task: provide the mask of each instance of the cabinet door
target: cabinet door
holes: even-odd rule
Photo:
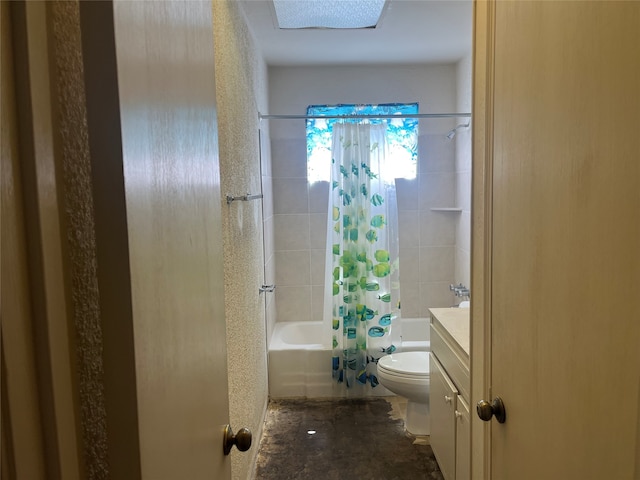
[[[455,454],[456,420],[454,416],[456,400],[458,392],[435,356],[431,352],[430,357],[430,394],[431,416],[431,433],[430,442],[442,474],[446,480],[455,480],[455,467],[456,459]]]
[[[456,422],[456,453],[455,457],[456,473],[456,480],[470,480],[470,412],[469,407],[462,396],[458,395],[457,398],[455,414]]]

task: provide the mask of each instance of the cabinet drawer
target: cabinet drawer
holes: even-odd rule
[[[446,371],[464,399],[469,402],[470,396],[470,379],[469,368],[465,361],[459,354],[460,347],[445,337],[445,334],[439,329],[437,324],[431,323],[430,334],[431,350],[441,364],[446,366]]]

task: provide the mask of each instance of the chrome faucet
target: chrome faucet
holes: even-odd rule
[[[454,292],[455,296],[460,297],[469,297],[470,299],[470,290],[465,286],[461,283],[457,285],[450,284],[450,290]]]

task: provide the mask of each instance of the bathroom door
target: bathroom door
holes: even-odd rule
[[[487,457],[490,467],[483,476],[494,479],[640,479],[640,134],[640,2],[497,2],[490,4],[486,32],[490,41],[487,90],[476,93],[487,99],[487,203],[487,273],[486,317],[490,358],[478,350],[473,359],[488,358],[486,396],[503,398],[507,422],[474,423],[475,430],[488,425]]]
[[[206,1],[129,2],[115,0],[113,7],[122,144],[122,160],[131,281],[141,476],[142,480],[209,479],[230,479],[230,459],[223,455],[223,430],[229,420],[226,354],[226,329],[224,315],[220,175],[219,170],[213,36],[212,5]]]

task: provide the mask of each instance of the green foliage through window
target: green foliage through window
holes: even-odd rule
[[[417,169],[418,118],[393,118],[393,115],[404,115],[417,114],[419,107],[418,103],[393,103],[376,105],[366,104],[312,105],[307,108],[307,115],[321,116],[378,115],[389,115],[389,118],[369,119],[306,119],[307,144],[308,180],[310,184],[317,181],[329,181],[331,164],[331,146],[333,125],[337,122],[349,122],[356,123],[365,121],[374,124],[386,123],[387,158],[393,163],[393,178],[415,178]]]

